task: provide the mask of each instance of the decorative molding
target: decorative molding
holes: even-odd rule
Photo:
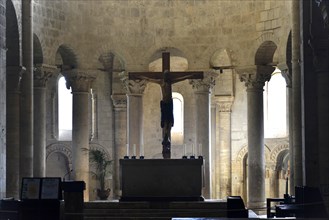
[[[89,148],[92,149],[99,150],[105,153],[105,156],[107,160],[110,160],[111,156],[110,158],[110,153],[107,151],[105,147],[99,144],[94,143],[90,143]]]
[[[219,74],[218,71],[213,70],[209,70],[203,73],[205,78],[201,79],[195,79],[189,80],[189,82],[192,86],[193,89],[197,92],[210,92],[213,87],[215,86],[216,78],[217,78]]]
[[[237,155],[236,160],[238,163],[242,163],[243,161],[243,160],[247,154],[248,152],[248,148],[245,144],[245,146],[243,146],[240,150]]]
[[[274,163],[276,163],[277,158],[280,153],[285,150],[289,150],[289,146],[288,143],[286,144],[280,144],[275,147],[271,152],[270,156],[270,160]]]
[[[65,71],[61,73],[64,75],[66,81],[66,85],[67,89],[72,89],[72,93],[79,92],[88,92],[89,94],[89,91],[92,86],[93,81],[96,79],[97,74],[98,70],[86,70],[72,69],[74,70]]]
[[[121,76],[121,80],[125,89],[128,95],[129,94],[143,94],[147,84],[147,80],[129,80],[128,76],[126,72],[121,72],[119,75]]]
[[[38,64],[34,66],[34,72],[33,76],[34,80],[34,87],[40,87],[45,88],[48,80],[52,75],[59,73],[60,70],[55,66],[53,66],[45,64]]]
[[[111,96],[113,103],[115,109],[126,108],[127,106],[127,98],[126,94],[114,94]]]
[[[10,92],[19,92],[20,88],[20,85],[22,77],[26,70],[26,68],[22,66],[7,66],[6,68],[7,76],[6,74],[7,80],[7,90]]]
[[[46,158],[47,158],[53,153],[57,152],[61,153],[67,157],[69,164],[72,164],[72,153],[70,147],[62,143],[57,143],[59,142],[51,144],[46,147]]]
[[[283,69],[285,70],[281,70],[281,74],[283,78],[284,78],[286,82],[286,85],[288,88],[292,88],[292,75],[288,69]]]
[[[231,109],[233,102],[218,102],[218,106],[219,112],[231,112]]]
[[[271,66],[252,66],[250,67],[244,68],[240,68],[237,70],[239,74],[240,80],[241,82],[245,82],[245,86],[249,89],[256,89],[263,90],[266,81],[269,81],[273,72],[275,68]]]

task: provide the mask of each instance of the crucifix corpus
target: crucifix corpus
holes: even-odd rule
[[[163,149],[162,154],[164,159],[171,159],[171,129],[174,124],[173,108],[172,89],[172,84],[187,79],[203,79],[203,72],[198,71],[188,72],[170,72],[170,52],[162,52],[162,72],[129,72],[129,80],[146,80],[150,82],[156,83],[160,85],[162,92],[162,100],[160,101],[161,113],[161,117],[162,139],[163,137],[162,144]]]

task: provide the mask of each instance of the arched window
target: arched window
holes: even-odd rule
[[[58,81],[58,124],[59,136],[59,140],[72,140],[72,96],[71,91],[67,89],[65,83],[66,83],[65,79],[62,75]]]
[[[174,121],[174,125],[171,131],[172,131],[172,135],[171,133],[172,139],[172,144],[175,145],[179,145],[183,144],[184,140],[184,134],[183,136],[184,128],[184,102],[183,97],[180,93],[174,92],[172,93],[173,101],[173,105]]]
[[[172,93],[173,101],[173,105],[174,121],[174,125],[172,129],[172,132],[175,133],[183,133],[183,120],[184,116],[183,112],[184,110],[183,106],[184,106],[183,100],[183,96],[180,94],[176,92],[174,92]]]
[[[287,133],[287,120],[286,109],[287,111],[286,104],[286,83],[284,79],[281,74],[281,72],[277,67],[271,77],[270,81],[265,83],[264,96],[264,132],[265,138],[279,138],[286,137]]]

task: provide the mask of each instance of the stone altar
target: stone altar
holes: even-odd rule
[[[120,159],[120,170],[122,194],[121,201],[203,201],[202,193],[203,181],[203,159]]]

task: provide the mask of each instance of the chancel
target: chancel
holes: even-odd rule
[[[14,209],[18,212],[22,180],[28,178],[65,177],[65,181],[85,184],[79,194],[79,207],[85,209],[77,214],[90,218],[184,217],[228,217],[227,197],[239,202],[244,214],[253,212],[259,215],[269,210],[270,216],[305,215],[309,212],[299,212],[298,207],[303,201],[318,202],[329,211],[329,170],[328,150],[329,67],[328,63],[329,4],[327,0],[284,0],[234,0],[230,1],[216,0],[144,0],[78,1],[0,0],[0,217],[13,218],[11,214]],[[82,149],[94,149],[104,155],[101,171],[96,167],[87,151]],[[110,194],[105,203],[97,193],[102,187]],[[300,199],[303,192],[320,198],[315,200]],[[72,210],[78,206],[66,198],[66,203],[73,203]],[[67,196],[71,189],[64,186]],[[275,205],[277,201],[283,202],[283,206]],[[268,209],[265,201],[271,201]]]
[[[156,72],[129,72],[129,80],[145,80],[159,84],[161,88],[162,94],[162,99],[160,103],[161,109],[161,117],[162,139],[162,152],[163,158],[167,159],[171,157],[171,129],[174,124],[173,104],[172,93],[172,85],[183,80],[190,79],[203,79],[203,72],[197,71],[199,72],[170,72],[170,52],[162,52],[162,73]]]

